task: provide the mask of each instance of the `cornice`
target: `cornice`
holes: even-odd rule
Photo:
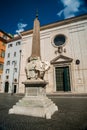
[[[5,43],[7,43],[7,40],[6,40],[1,37],[0,36],[0,41],[1,41]]]
[[[60,21],[46,25],[45,25],[41,27],[40,26],[40,31],[48,29],[55,27],[56,27],[69,24],[70,23],[74,23],[80,21],[87,20],[87,15],[84,15],[80,16],[72,18],[66,19],[62,21]],[[22,36],[32,34],[33,32],[33,30],[27,30],[29,31],[25,31],[21,33]]]
[[[22,37],[18,36],[11,39],[9,39],[8,38],[7,43],[15,41],[21,39],[21,38]]]
[[[69,24],[70,23],[74,23],[80,21],[87,20],[87,15],[84,15],[80,16],[72,18],[66,19],[61,21],[57,21],[57,22],[46,25],[45,25],[41,27],[40,26],[40,31],[47,30],[45,29],[50,29],[56,27]],[[21,39],[21,37],[22,36],[24,36],[29,35],[33,33],[33,29],[29,30],[26,31],[22,32],[21,32],[21,36],[17,36],[18,37],[15,37],[11,39],[8,40],[7,43]]]
[[[0,33],[1,32],[7,36],[12,39],[12,36],[11,36],[4,31],[0,29]]]
[[[68,63],[72,62],[74,60],[72,58],[62,55],[60,55],[50,61],[51,64],[55,64]],[[61,62],[60,60],[61,58]]]

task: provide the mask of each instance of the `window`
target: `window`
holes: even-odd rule
[[[17,82],[17,79],[14,79],[14,82]]]
[[[64,44],[66,40],[66,37],[62,34],[58,34],[60,35],[56,35],[54,39],[54,45],[56,46],[60,46]]]
[[[10,57],[10,53],[8,53],[8,59]]]
[[[7,61],[7,65],[10,65],[10,61]]]
[[[16,61],[12,61],[12,65],[15,65],[13,66],[17,65],[17,62]]]
[[[12,47],[12,44],[10,44],[9,43],[8,48]]]
[[[0,70],[3,70],[3,64],[0,64]]]
[[[12,66],[15,62],[16,61],[12,61]]]
[[[9,69],[6,69],[6,74],[7,74],[11,71]]]
[[[14,57],[16,57],[16,52],[14,52]]]
[[[14,68],[14,72],[17,72],[17,68]]]
[[[19,40],[17,43],[16,41],[16,46],[21,44],[21,42]]]
[[[5,35],[2,36],[4,37],[2,38],[7,39],[7,36]]]
[[[1,57],[4,58],[5,56],[5,51],[2,51],[1,53]]]
[[[7,74],[6,79],[9,79],[9,76]]]

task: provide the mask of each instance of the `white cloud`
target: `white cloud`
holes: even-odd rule
[[[17,24],[18,30],[17,28],[16,33],[19,33],[25,30],[23,29],[28,25],[20,22]]]
[[[79,7],[84,3],[80,1],[82,0],[60,0],[62,3],[64,7],[65,8],[56,14],[59,16],[61,16],[63,13],[64,17],[64,18],[68,18],[76,16],[75,15],[75,13],[79,12]]]

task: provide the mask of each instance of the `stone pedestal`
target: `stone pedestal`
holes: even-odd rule
[[[41,81],[37,80],[28,80],[24,82],[25,86],[25,94],[24,98],[21,99],[23,100],[19,100],[19,102],[14,105],[12,109],[9,110],[9,114],[14,114],[27,115],[37,117],[46,117],[46,119],[51,119],[51,117],[55,111],[58,111],[58,107],[46,96],[45,87],[47,83],[46,81],[40,80]]]

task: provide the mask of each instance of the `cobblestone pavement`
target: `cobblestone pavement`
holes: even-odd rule
[[[44,118],[40,118],[21,115],[8,114],[8,110],[20,99],[22,98],[22,96],[14,95],[4,94],[0,94],[0,130],[87,130],[87,97],[68,97],[61,97],[55,96],[49,97],[56,103],[54,104],[58,105],[59,111],[54,113],[54,114],[51,119],[48,120]]]

